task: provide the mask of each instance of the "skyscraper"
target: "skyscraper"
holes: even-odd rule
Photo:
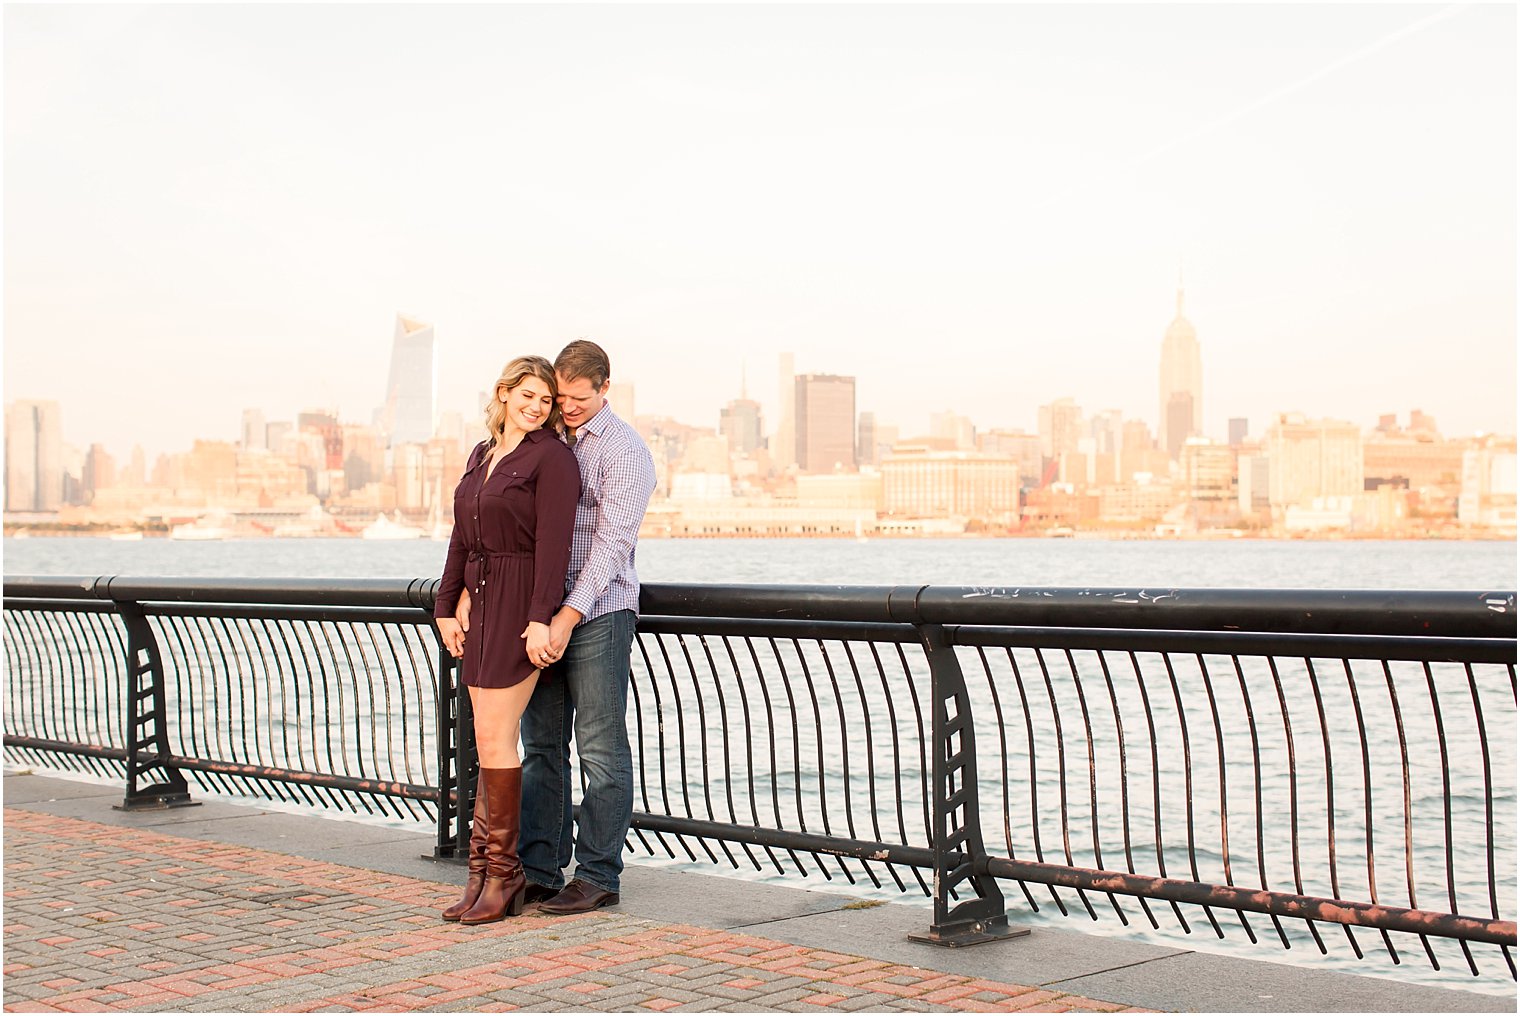
[[[387,436],[388,447],[409,443],[426,443],[433,436],[436,399],[436,356],[433,326],[398,314],[393,342],[389,376],[382,416],[382,428]]]
[[[797,375],[795,380],[796,462],[803,473],[827,473],[840,469],[850,472],[857,470],[855,448],[856,430],[855,377],[822,374]]]
[[[731,401],[720,410],[720,433],[727,438],[730,451],[737,455],[750,455],[760,447],[762,438],[761,405],[755,401],[742,397]]]
[[[797,432],[796,427],[796,380],[794,374],[794,359],[792,353],[786,352],[779,355],[778,391],[780,411],[775,437],[770,449],[774,468],[779,472],[796,463]]]
[[[1201,356],[1195,327],[1183,315],[1183,289],[1178,285],[1176,316],[1166,330],[1162,345],[1159,394],[1160,422],[1160,445],[1175,460],[1187,436],[1201,435],[1202,406],[1203,402]],[[1191,400],[1186,403],[1173,397],[1182,394]]]
[[[6,408],[5,508],[9,511],[56,511],[62,502],[64,491],[63,455],[59,404],[55,401],[16,401]]]

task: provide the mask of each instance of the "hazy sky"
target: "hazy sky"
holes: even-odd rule
[[[1373,425],[1379,412],[1424,408],[1447,433],[1514,429],[1516,361],[1516,13],[1513,6],[1191,6],[6,6],[4,13],[5,398],[59,398],[68,442],[177,451],[194,436],[234,439],[245,405],[279,419],[318,405],[365,423],[382,397],[396,312],[436,324],[442,408],[467,410],[509,357],[590,336],[608,347],[617,379],[635,382],[639,409],[713,427],[744,366],[773,426],[778,351],[795,351],[798,370],[858,375],[860,408],[916,434],[934,411],[957,410],[984,426],[1035,427],[1037,405],[1061,396],[1156,423],[1158,356],[1181,265],[1204,360],[1204,428],[1223,438],[1227,416],[1246,415],[1258,434],[1274,411],[1298,410]]]

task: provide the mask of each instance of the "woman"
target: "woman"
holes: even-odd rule
[[[521,790],[518,723],[544,666],[552,662],[548,622],[562,602],[580,480],[575,455],[558,437],[555,375],[548,360],[531,355],[511,360],[498,379],[485,417],[489,438],[474,448],[454,496],[455,522],[435,607],[435,620],[448,652],[462,660],[462,682],[469,688],[479,766],[467,882],[462,898],[442,913],[443,919],[468,924],[490,923],[521,912],[526,882],[517,852]],[[466,623],[454,616],[462,598],[468,603],[461,613]]]

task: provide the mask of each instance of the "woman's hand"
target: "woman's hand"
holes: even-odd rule
[[[471,605],[471,597],[468,588],[461,590],[454,617],[464,632],[468,632],[470,627],[469,620]]]
[[[454,658],[462,658],[464,652],[465,630],[456,618],[437,618],[435,621],[446,649]]]
[[[558,660],[559,654],[552,647],[549,625],[539,622],[529,622],[521,636],[527,641],[526,651],[529,661],[536,667],[543,668]]]

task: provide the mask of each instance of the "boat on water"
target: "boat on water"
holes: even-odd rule
[[[430,534],[423,528],[406,523],[398,508],[389,519],[383,514],[378,514],[374,522],[364,528],[361,532],[362,538],[370,540],[403,540],[424,538]]]
[[[138,530],[125,530],[108,533],[108,538],[112,540],[121,541],[141,541],[144,537],[142,531]]]
[[[176,525],[170,531],[170,539],[177,540],[206,541],[228,539],[234,535],[231,516],[224,514],[209,514],[202,516],[192,523]]]

